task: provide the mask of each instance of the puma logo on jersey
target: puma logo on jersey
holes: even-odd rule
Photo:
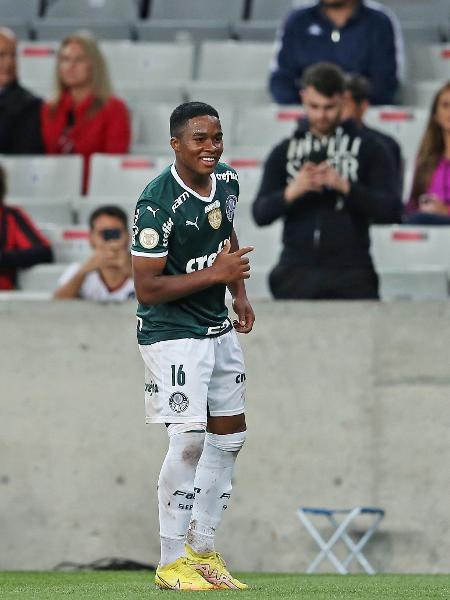
[[[159,208],[155,209],[154,210],[151,206],[147,206],[147,210],[151,211],[154,217],[156,218],[156,212],[160,210]]]
[[[198,215],[195,220],[195,222],[188,220],[186,220],[186,226],[190,225],[195,226],[199,231],[198,220]]]

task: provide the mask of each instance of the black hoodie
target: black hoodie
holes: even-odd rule
[[[265,164],[261,185],[253,205],[253,213],[256,224],[265,226],[280,218],[284,220],[283,243],[284,247],[279,264],[294,264],[303,266],[346,267],[373,267],[369,251],[369,227],[371,223],[385,223],[400,222],[402,204],[398,186],[398,178],[392,158],[383,145],[376,137],[359,130],[351,120],[338,126],[332,135],[321,139],[315,137],[310,133],[307,120],[301,120],[293,136],[283,141],[272,150]],[[309,160],[315,163],[327,159],[350,184],[350,192],[345,196],[334,190],[325,189],[322,193],[308,192],[289,205],[284,199],[284,190],[301,166]]]

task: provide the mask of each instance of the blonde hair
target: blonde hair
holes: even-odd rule
[[[80,45],[91,66],[92,78],[91,84],[92,94],[95,100],[94,105],[95,109],[100,108],[113,94],[108,68],[106,61],[98,46],[96,40],[89,32],[79,31],[68,36],[62,40],[58,53],[58,58],[55,70],[55,93],[51,103],[55,108],[66,90],[59,73],[59,58],[62,51],[69,43],[76,43]]]
[[[450,90],[450,81],[447,81],[436,93],[433,99],[430,110],[429,118],[418,151],[411,196],[413,200],[417,200],[421,194],[425,193],[431,180],[433,174],[437,166],[445,151],[445,145],[443,132],[441,126],[437,123],[435,118],[440,98],[443,93]]]

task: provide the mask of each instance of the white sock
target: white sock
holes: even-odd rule
[[[158,482],[158,495],[161,553],[160,565],[163,566],[175,561],[184,554],[184,544],[194,500],[194,481],[197,464],[203,449],[205,432],[196,432],[190,431],[169,436],[169,448],[161,469]]]
[[[194,483],[196,492],[193,509],[186,540],[196,553],[206,553],[214,551],[214,536],[230,497],[232,486],[232,476],[237,455],[245,440],[246,431],[233,434],[221,435],[206,433],[204,448],[197,467]]]

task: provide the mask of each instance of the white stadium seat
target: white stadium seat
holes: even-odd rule
[[[218,21],[227,22],[233,22],[240,19],[243,15],[244,4],[244,0],[160,0],[152,0],[150,8],[150,20],[183,19],[189,19],[198,21],[214,19]]]
[[[437,88],[440,87],[439,83],[441,84],[450,79],[450,44],[437,44],[413,44],[409,50],[410,70],[410,74],[414,80],[436,80],[438,83]]]
[[[45,17],[61,19],[70,18],[82,18],[88,20],[103,20],[107,19],[128,20],[132,21],[138,17],[140,0],[75,0],[54,0],[51,2],[47,2]]]
[[[365,118],[367,125],[384,132],[394,137],[399,143],[402,149],[403,156],[407,159],[414,158],[417,153],[420,141],[424,132],[428,116],[428,111],[422,108],[390,106],[382,106],[380,107],[371,107],[367,112]]]
[[[18,71],[22,85],[34,91],[39,95],[46,97],[51,95],[54,84],[54,76],[55,72],[57,51],[59,44],[56,42],[19,42],[17,54],[18,62]]]
[[[120,196],[126,201],[136,200],[148,183],[159,174],[161,163],[146,156],[130,155],[121,155],[93,154],[91,160],[91,165],[90,178],[88,192],[88,196]]]
[[[22,291],[32,291],[53,293],[57,286],[58,281],[67,268],[68,265],[63,263],[56,263],[52,264],[42,264],[26,269],[20,270],[18,274],[18,288]]]
[[[81,190],[82,172],[82,157],[78,155],[66,155],[64,156],[0,156],[0,162],[6,170],[8,179],[8,196],[12,201],[16,197],[34,196],[39,197],[47,196],[68,197],[79,194]]]
[[[233,154],[228,157],[226,162],[237,171],[239,178],[239,189],[240,187],[239,203],[252,204],[261,181],[263,164],[262,160],[257,158],[240,157]]]
[[[172,43],[136,43],[124,41],[120,42],[101,42],[100,46],[106,57],[110,73],[115,89],[126,95],[127,90],[139,90],[148,101],[155,97],[161,97],[161,92],[158,92],[158,88],[174,92],[191,79],[193,71],[194,51],[194,45],[188,42]]]
[[[104,195],[97,196],[95,195],[89,197],[81,196],[74,201],[74,209],[77,216],[77,222],[82,226],[88,226],[90,216],[93,211],[102,206],[109,205],[117,206],[123,209],[128,218],[128,226],[130,233],[133,222],[133,218],[135,211],[137,201],[141,190],[134,195],[124,199],[124,196]]]
[[[67,263],[85,261],[90,254],[91,250],[89,240],[89,230],[87,226],[65,225],[58,225],[54,223],[39,222],[38,226],[40,230],[47,238],[52,246],[55,262],[60,263]]]
[[[287,107],[282,107],[275,105],[268,106],[251,106],[243,107],[239,112],[236,125],[235,134],[233,141],[236,146],[241,146],[252,145],[265,147],[268,153],[273,146],[292,134],[296,128],[298,119],[304,115],[301,106]]]
[[[73,199],[67,196],[48,196],[41,197],[29,196],[19,197],[15,196],[7,203],[23,208],[27,214],[31,217],[34,222],[50,222],[63,225],[71,224],[75,222],[75,211]]]

